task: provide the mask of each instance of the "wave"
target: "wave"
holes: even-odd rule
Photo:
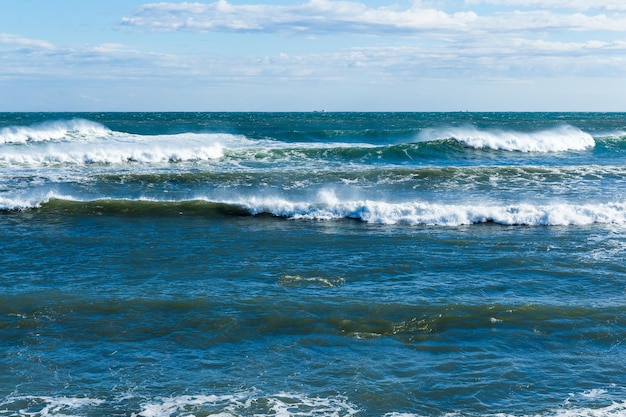
[[[595,141],[592,135],[570,125],[563,125],[550,129],[532,132],[527,132],[492,129],[479,129],[473,126],[423,129],[418,136],[418,142],[429,142],[447,139],[455,139],[469,148],[527,152],[538,152],[543,153],[569,151],[581,151],[595,146]]]
[[[0,166],[17,167],[35,167],[56,165],[125,164],[139,163],[148,164],[209,161],[227,157],[231,160],[252,160],[265,161],[290,160],[301,157],[307,158],[326,157],[328,150],[336,150],[341,156],[346,148],[372,148],[374,145],[345,143],[292,143],[269,139],[250,139],[243,135],[224,133],[197,133],[191,132],[174,134],[144,135],[113,131],[98,123],[82,119],[73,119],[47,122],[31,126],[13,126],[0,129],[0,145],[4,145],[0,154]],[[349,149],[344,156],[350,157]]]
[[[35,142],[42,142],[83,139],[81,140],[110,136],[113,132],[106,127],[98,123],[82,119],[73,119],[71,120],[62,120],[46,122],[30,126],[13,126],[0,129],[0,144],[23,144]]]
[[[354,200],[342,201],[331,192],[322,191],[314,201],[291,201],[283,198],[257,197],[218,201],[202,198],[179,201],[171,201],[147,199],[100,199],[85,201],[51,194],[39,199],[0,198],[0,210],[7,212],[40,209],[46,212],[64,213],[70,215],[93,214],[156,215],[252,216],[267,216],[295,220],[328,221],[350,219],[378,225],[441,226],[457,226],[490,223],[511,226],[567,226],[601,224],[626,225],[626,202],[617,202],[590,204],[571,204],[565,203],[543,204],[522,203],[505,205],[469,202],[453,204],[435,203],[417,201],[401,202],[391,202],[371,200]]]
[[[365,200],[359,201],[340,201],[331,193],[323,193],[321,201],[316,203],[304,202],[292,202],[282,199],[255,199],[234,203],[245,208],[253,215],[268,214],[289,219],[318,220],[354,219],[373,224],[390,225],[411,225],[456,226],[489,223],[504,225],[545,226],[560,226],[602,224],[626,224],[626,203],[588,204],[584,205],[564,204],[537,205],[529,204],[504,205],[498,204],[449,204],[418,202],[417,201],[397,203]]]
[[[283,141],[279,138],[252,139],[244,135],[225,133],[186,133],[155,135],[143,135],[114,131],[98,123],[82,119],[74,119],[47,122],[31,126],[13,126],[0,129],[0,146],[4,145],[0,154],[0,166],[34,167],[56,165],[121,164],[137,163],[149,164],[208,161],[224,158],[237,163],[243,161],[267,162],[313,160],[328,163],[350,161],[368,163],[405,163],[412,160],[439,158],[462,158],[467,155],[467,149],[547,153],[565,151],[580,151],[595,147],[596,142],[591,135],[570,125],[564,125],[551,129],[533,132],[487,129],[479,129],[472,126],[422,129],[415,140],[397,143],[390,137],[389,142],[380,144],[326,141],[298,142]],[[598,140],[615,141],[615,136]]]
[[[57,165],[120,164],[139,163],[149,164],[188,161],[202,161],[220,159],[224,154],[222,143],[233,141],[232,135],[213,134],[201,135],[193,134],[151,137],[111,133],[107,138],[98,138],[90,137],[89,141],[83,140],[41,144],[37,146],[13,146],[3,149],[0,155],[0,166],[8,166],[35,167]]]
[[[9,166],[24,166],[33,167],[56,165],[85,165],[94,164],[163,163],[187,161],[202,161],[218,159],[223,156],[223,149],[219,142],[206,144],[189,142],[185,145],[162,142],[125,144],[118,141],[110,141],[106,143],[84,145],[80,144],[49,145],[44,149],[13,149],[3,152],[0,156],[0,165]]]
[[[594,137],[598,139],[611,140],[621,140],[626,139],[626,130],[623,130],[619,129],[621,130],[603,131],[594,133]]]

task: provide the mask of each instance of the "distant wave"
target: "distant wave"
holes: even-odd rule
[[[532,132],[523,132],[510,130],[480,129],[472,126],[431,129],[424,129],[418,136],[419,141],[428,142],[446,139],[454,139],[471,148],[526,152],[546,152],[579,151],[594,147],[596,142],[591,135],[575,127],[568,125],[563,125],[551,129]]]
[[[594,137],[598,138],[602,138],[606,140],[619,140],[626,139],[626,130],[616,130],[614,131],[608,131],[596,133],[594,133]]]
[[[117,141],[111,141],[88,145],[80,144],[51,144],[45,148],[11,149],[4,150],[0,155],[0,166],[38,166],[63,165],[114,164],[143,163],[162,163],[188,161],[211,160],[221,158],[223,154],[223,149],[219,142],[211,143],[187,143],[184,147],[177,143],[170,143],[162,142],[122,144]]]
[[[82,135],[79,140],[66,140],[61,142],[47,143],[42,139],[36,144],[29,146],[5,146],[0,153],[0,166],[38,166],[61,165],[116,164],[139,163],[154,163],[209,160],[217,159],[223,157],[223,148],[222,143],[231,140],[230,135],[220,134],[213,134],[201,135],[195,134],[146,137],[110,132],[105,138],[97,135]]]
[[[38,198],[23,199],[15,198],[11,199],[0,197],[0,211],[20,211],[39,208],[45,211],[52,211],[79,215],[88,214],[170,215],[245,216],[267,215],[280,218],[298,220],[329,221],[345,219],[352,219],[378,225],[405,225],[454,226],[489,223],[516,226],[561,226],[603,224],[613,224],[626,225],[626,202],[575,204],[560,203],[546,204],[521,203],[515,204],[476,204],[471,202],[451,204],[419,202],[391,202],[367,200],[341,201],[331,192],[320,194],[315,201],[291,201],[281,198],[259,197],[228,201],[214,201],[206,199],[175,201],[144,199],[102,199],[83,201],[70,197],[51,194]]]
[[[573,126],[565,124],[549,129],[529,132],[501,129],[481,129],[474,126],[429,128],[421,130],[417,137],[417,142],[431,142],[449,139],[454,139],[471,148],[531,152],[554,152],[570,150],[583,150],[594,146],[595,142],[592,135]],[[46,122],[29,126],[13,126],[0,128],[0,144],[22,144],[34,142],[92,140],[113,136],[123,136],[129,138],[152,138],[197,135],[203,136],[203,133],[191,132],[174,135],[133,135],[122,132],[116,132],[99,123],[83,119],[71,119]],[[249,146],[267,146],[271,144],[277,148],[309,147],[311,148],[378,147],[363,143],[344,143],[329,141],[324,143],[316,142],[281,142],[280,137],[273,140],[250,140]],[[618,131],[596,135],[603,138],[622,138],[626,136],[626,132]],[[379,139],[390,133],[386,130],[381,130],[375,137]],[[393,139],[391,143],[400,144]]]
[[[472,126],[429,129],[422,130],[417,137],[417,142],[396,143],[380,145],[363,143],[325,142],[287,142],[276,139],[251,139],[243,135],[223,133],[188,133],[156,135],[140,135],[113,131],[98,123],[82,119],[74,119],[49,122],[31,126],[13,126],[0,129],[0,166],[34,167],[56,165],[121,164],[137,163],[146,164],[174,163],[224,159],[235,162],[250,161],[265,163],[270,162],[318,161],[326,164],[351,162],[400,164],[409,160],[450,158],[453,154],[461,159],[469,149],[546,153],[564,151],[578,151],[593,148],[597,144],[592,136],[572,126],[565,125],[537,132],[521,132],[505,130],[482,130]],[[614,137],[600,139],[614,141]]]
[[[13,126],[0,129],[0,144],[23,144],[33,142],[43,142],[91,138],[109,136],[112,132],[108,128],[98,123],[82,119],[72,119],[46,122],[30,126]]]
[[[234,160],[290,160],[295,157],[326,157],[328,150],[339,149],[337,153],[341,155],[344,151],[350,156],[349,147],[375,147],[367,144],[329,143],[292,143],[269,139],[250,139],[242,135],[223,133],[188,133],[153,135],[142,135],[113,131],[98,123],[82,119],[74,119],[47,122],[31,126],[13,126],[0,129],[0,166],[11,166],[34,167],[56,165],[123,164],[134,163],[152,164],[215,160],[226,156]]]

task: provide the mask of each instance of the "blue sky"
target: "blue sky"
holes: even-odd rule
[[[0,111],[304,111],[324,109],[330,111],[626,111],[626,3],[622,0],[281,0],[224,0],[199,2],[119,0],[2,0],[0,18]]]

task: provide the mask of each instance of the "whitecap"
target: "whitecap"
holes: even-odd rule
[[[466,146],[477,149],[486,149],[525,152],[539,152],[543,153],[569,151],[581,151],[595,146],[595,140],[590,134],[570,125],[562,125],[555,128],[531,132],[524,132],[512,130],[490,129],[479,129],[473,126],[430,129],[423,130],[418,136],[418,141],[432,141],[446,139],[455,139]]]
[[[626,224],[626,203],[622,202],[579,204],[564,203],[542,204],[523,203],[515,204],[477,204],[472,202],[448,204],[417,201],[393,202],[370,200],[341,200],[332,193],[321,192],[315,201],[292,201],[277,197],[255,197],[225,203],[242,206],[253,215],[264,213],[291,219],[318,220],[355,219],[374,224],[389,225],[405,224],[411,225],[455,226],[485,223],[494,223],[504,225],[547,226],[560,226],[602,224]]]
[[[80,139],[85,140],[108,136],[113,132],[101,124],[83,119],[73,119],[71,120],[65,120],[51,121],[29,126],[11,126],[0,129],[0,144],[23,144],[33,142],[46,142],[51,141],[74,140]]]

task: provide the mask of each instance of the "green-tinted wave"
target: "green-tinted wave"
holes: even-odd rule
[[[138,216],[147,215],[162,215],[166,216],[179,215],[229,216],[250,216],[250,211],[237,205],[225,203],[199,200],[181,201],[160,201],[113,199],[106,199],[91,201],[80,201],[57,199],[53,199],[42,204],[38,210],[47,213],[74,215],[88,215],[117,214]]]

